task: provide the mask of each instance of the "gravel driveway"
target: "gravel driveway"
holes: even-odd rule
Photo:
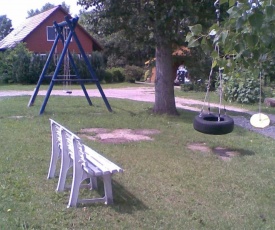
[[[104,92],[107,98],[116,98],[133,100],[137,101],[154,102],[155,96],[154,87],[134,87],[136,88],[128,87],[130,88],[108,89],[104,89]],[[275,115],[268,114],[271,121],[271,124],[267,127],[263,129],[254,128],[250,123],[249,119],[251,115],[258,112],[250,112],[244,109],[237,108],[230,106],[225,107],[229,112],[234,111],[236,115],[232,116],[236,125],[242,127],[251,131],[256,132],[269,137],[275,139]],[[176,97],[176,107],[188,110],[194,111],[198,111],[197,105],[203,105],[203,102],[196,100],[180,98]],[[33,91],[0,91],[0,97],[22,96],[25,95],[32,95]],[[83,90],[73,90],[72,94],[68,94],[60,90],[53,90],[51,95],[68,96],[84,96]],[[97,89],[87,90],[90,97],[102,97]],[[37,95],[46,95],[46,90],[41,90]],[[218,107],[218,104],[211,103],[211,107]]]

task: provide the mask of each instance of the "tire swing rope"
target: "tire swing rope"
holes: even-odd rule
[[[212,63],[211,68],[208,80],[206,95],[205,96],[203,105],[201,111],[199,115],[195,116],[193,123],[193,126],[196,131],[206,134],[217,135],[222,135],[227,134],[233,131],[234,127],[234,120],[230,117],[226,115],[226,110],[224,105],[224,108],[225,114],[221,116],[221,108],[223,92],[222,87],[222,69],[223,68],[219,67],[219,102],[218,115],[210,112],[210,106],[209,93],[210,89],[211,81],[213,70],[213,60]],[[219,9],[219,0],[218,0],[213,4],[216,8],[217,19],[217,23],[219,23],[220,10]],[[204,107],[206,103],[207,100],[208,102],[208,113],[204,113]],[[219,50],[219,46],[217,43],[215,46],[215,51],[216,49],[218,53],[218,57],[220,55]]]
[[[222,135],[227,134],[233,131],[234,127],[234,120],[229,116],[227,116],[225,106],[224,107],[224,115],[221,115],[222,98],[223,94],[222,85],[222,70],[223,69],[219,68],[219,83],[220,81],[219,90],[219,103],[218,114],[212,113],[211,114],[210,105],[209,95],[211,80],[212,73],[213,71],[213,67],[211,67],[207,86],[207,90],[204,101],[201,111],[199,115],[195,116],[193,123],[193,126],[196,131],[206,134],[217,135]],[[204,108],[207,100],[208,102],[208,113],[204,113]]]

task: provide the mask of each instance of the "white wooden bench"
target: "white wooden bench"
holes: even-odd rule
[[[68,171],[70,167],[73,167],[73,176],[70,196],[68,204],[68,207],[73,207],[80,203],[88,203],[103,202],[106,204],[113,204],[112,183],[111,178],[114,173],[123,172],[123,169],[98,153],[86,145],[84,145],[79,137],[50,118],[52,134],[52,153],[48,176],[48,178],[52,178],[54,176],[58,159],[61,158],[61,164],[58,183],[57,187],[57,191],[63,191],[64,189]],[[83,199],[82,200],[78,199],[79,195],[79,189],[83,186],[82,182],[87,179],[91,179],[88,185],[90,189],[97,189],[97,177],[102,177],[104,186],[104,197],[99,198]]]

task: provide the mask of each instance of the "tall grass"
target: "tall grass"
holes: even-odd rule
[[[192,121],[195,114],[181,109],[179,117],[156,116],[151,113],[152,104],[127,100],[108,99],[114,111],[109,113],[101,99],[92,99],[94,105],[89,107],[84,97],[65,97],[51,96],[44,114],[38,115],[43,98],[38,96],[35,105],[27,109],[29,97],[0,98],[0,197],[0,229],[275,229],[275,194],[275,160],[274,153],[275,143],[273,139],[267,138],[237,127],[230,134],[222,136],[204,135],[193,130]],[[62,193],[56,193],[57,178],[50,180],[46,180],[51,150],[51,139],[49,120],[50,117],[77,134],[83,128],[103,128],[158,129],[161,133],[155,136],[153,141],[132,142],[121,144],[107,144],[84,139],[85,143],[125,169],[125,173],[113,176],[114,205],[95,204],[67,209],[69,191]],[[230,161],[223,161],[211,151],[205,152],[188,150],[188,145],[194,143],[204,143],[211,149],[222,147],[236,151],[240,154]],[[98,192],[82,191],[81,196],[97,195]]]

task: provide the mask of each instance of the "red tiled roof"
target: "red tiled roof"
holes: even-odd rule
[[[0,51],[15,47],[17,44],[21,42],[31,33],[45,20],[55,11],[58,9],[62,10],[67,14],[65,10],[60,5],[55,7],[51,9],[34,16],[26,19],[21,25],[16,28],[2,40],[0,42]],[[90,38],[93,42],[94,46],[94,50],[101,50],[103,49],[101,45],[80,25],[78,23],[79,28],[90,37]]]
[[[16,28],[2,40],[0,42],[0,50],[5,50],[13,47],[17,44],[21,42],[36,28],[60,6],[56,6],[56,7],[29,18],[27,18],[21,25]]]

